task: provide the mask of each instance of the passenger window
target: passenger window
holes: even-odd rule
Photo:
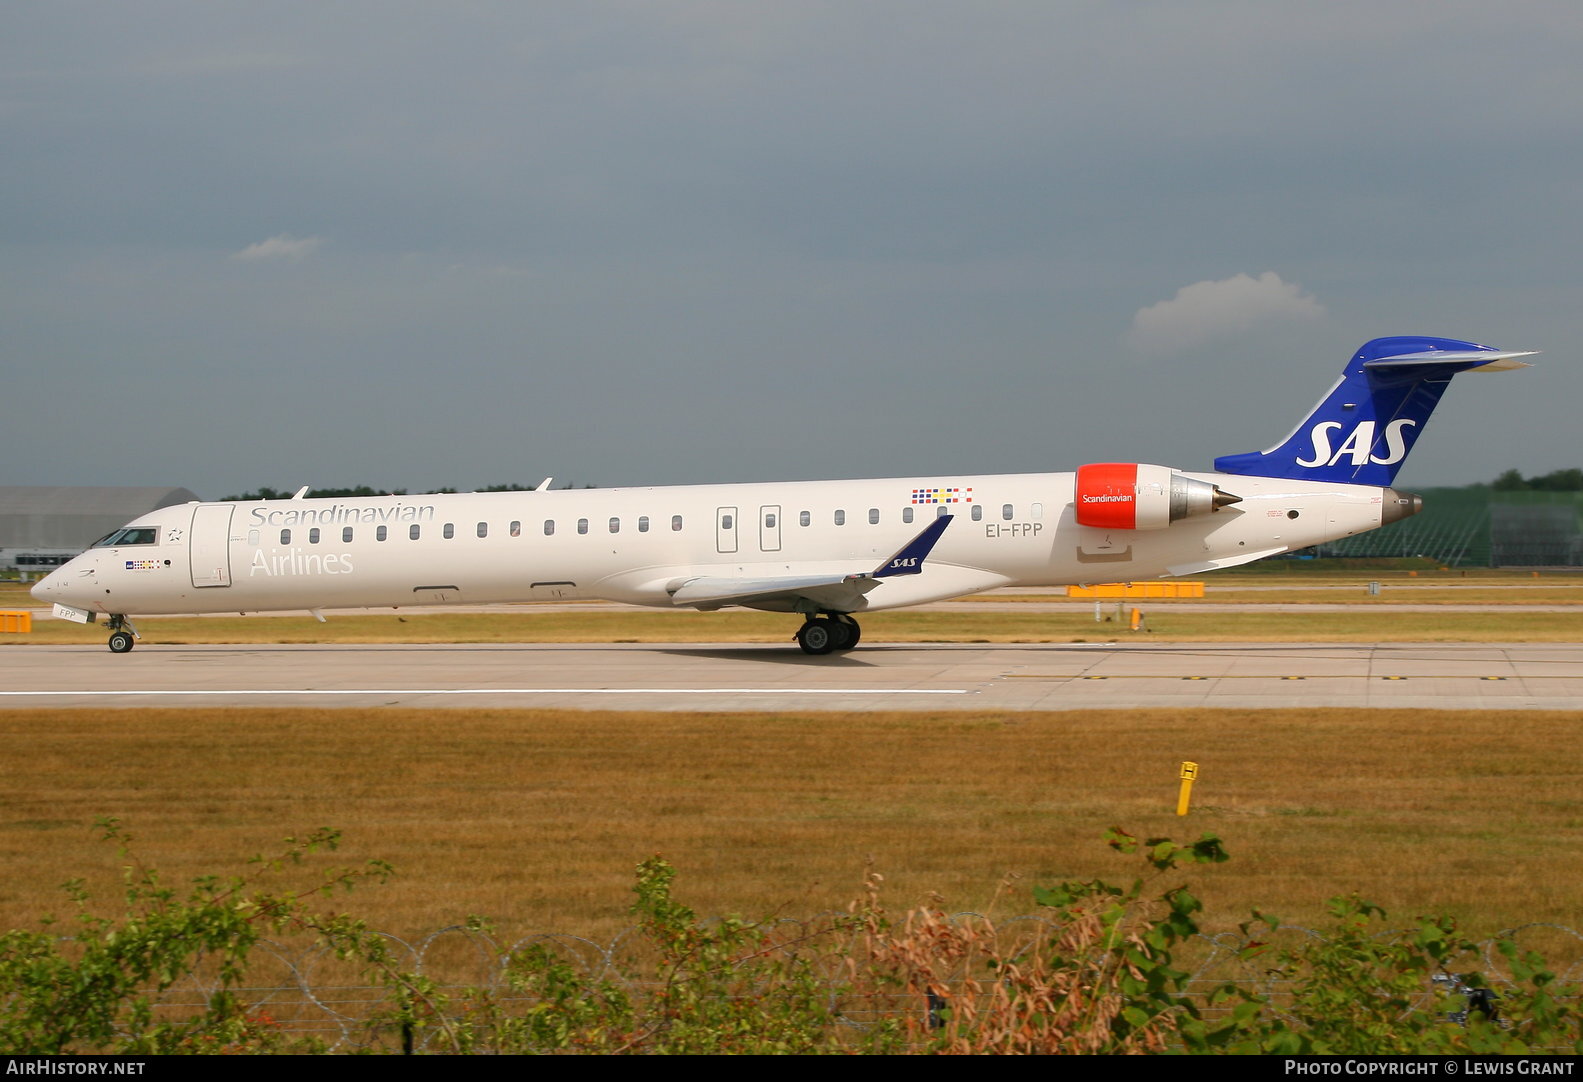
[[[981,521],[983,517],[983,506],[975,504],[971,510],[971,517],[973,521]]]
[[[545,536],[553,536],[555,532],[555,524],[553,520],[544,520],[543,532]]]
[[[1041,502],[1036,502],[1031,505],[1031,516],[1035,521],[1042,520],[1043,510],[1043,506]]]
[[[947,505],[936,505],[936,519],[944,517],[950,513]]]
[[[454,538],[454,524],[450,523],[445,523],[442,532],[442,536],[446,539],[450,539]]]
[[[880,520],[879,510],[876,508],[870,508],[868,514],[868,520],[870,524],[878,524]]]
[[[799,512],[799,525],[805,527],[809,526],[811,522],[811,513],[806,510]]]
[[[260,532],[256,529],[251,529],[248,534],[248,544],[255,547],[259,545],[260,541]]]
[[[910,505],[902,509],[902,521],[908,525],[914,521],[914,508]]]
[[[409,528],[409,538],[412,540],[418,540],[420,536],[420,525],[415,523]]]
[[[726,514],[721,517],[721,527],[725,530],[731,530],[734,526],[734,520],[732,515]]]
[[[320,529],[316,527],[309,529],[308,540],[310,544],[318,544],[320,541]]]
[[[376,528],[376,540],[380,542],[386,541],[388,536],[387,526],[381,525]]]
[[[612,517],[609,521],[609,531],[613,534],[619,533],[620,525],[620,521],[618,517]]]
[[[767,513],[765,517],[765,527],[769,529],[775,529],[777,522],[776,517],[774,513]]]
[[[646,533],[649,529],[649,520],[648,516],[640,516],[638,520],[638,524],[637,528],[640,533]]]
[[[1003,504],[1002,513],[1002,518],[1005,520],[1011,520],[1013,517],[1013,505],[1009,504]]]
[[[673,515],[671,522],[671,527],[674,532],[678,532],[681,531],[683,524],[682,516],[678,515]]]
[[[589,523],[587,518],[579,518],[577,525],[577,532],[581,535],[587,535]]]
[[[282,529],[280,536],[280,545],[289,545],[291,542],[291,533],[290,529]]]
[[[513,520],[510,524],[510,528],[509,532],[511,537],[518,537],[521,533],[521,522],[518,520]]]
[[[343,528],[342,535],[343,543],[348,543],[352,542],[354,534],[354,528],[349,526]]]
[[[487,523],[482,521],[477,523],[476,531],[478,538],[486,538],[488,531]]]
[[[845,511],[839,509],[834,512],[834,524],[837,526],[843,526],[845,522]]]

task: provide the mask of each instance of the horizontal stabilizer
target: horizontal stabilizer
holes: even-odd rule
[[[1532,366],[1528,363],[1517,359],[1537,355],[1537,351],[1506,351],[1484,350],[1467,351],[1447,350],[1430,350],[1364,361],[1364,368],[1387,369],[1402,369],[1420,366],[1453,365],[1460,371],[1504,371]]]

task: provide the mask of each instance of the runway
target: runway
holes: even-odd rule
[[[1010,711],[1211,707],[1223,709],[1293,707],[1583,710],[1583,644],[886,644],[880,641],[844,655],[809,658],[792,646],[723,644],[260,645],[147,646],[117,657],[100,646],[18,646],[0,652],[6,674],[0,707],[264,706],[538,707],[678,711]]]

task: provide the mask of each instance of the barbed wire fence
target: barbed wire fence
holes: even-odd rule
[[[322,1042],[329,1051],[399,1051],[406,1047],[421,1051],[436,1034],[432,1028],[416,1034],[393,1021],[396,993],[389,984],[369,981],[364,964],[338,959],[330,947],[320,944],[298,946],[267,940],[255,946],[245,984],[225,989],[253,1019],[286,1035]],[[532,948],[548,953],[591,985],[605,981],[635,999],[656,991],[659,980],[646,978],[640,930],[634,925],[605,942],[569,934],[537,933],[507,943],[486,930],[455,924],[413,940],[378,932],[393,968],[425,979],[460,1012],[480,992],[504,1010],[530,1007],[536,1000],[518,991],[510,974],[511,960]],[[1205,1018],[1213,1018],[1218,1010],[1203,1005],[1211,990],[1233,982],[1277,1007],[1292,994],[1294,981],[1262,963],[1287,941],[1325,941],[1324,933],[1302,926],[1282,926],[1254,938],[1234,932],[1195,936],[1181,947],[1177,959],[1190,961],[1187,996],[1198,996]],[[1583,981],[1583,934],[1568,926],[1535,923],[1504,931],[1478,942],[1477,949],[1455,963],[1457,974],[1477,974],[1497,992],[1513,984],[1500,944],[1543,941],[1559,986],[1574,987]],[[834,964],[849,955],[835,950],[828,979],[830,1015],[841,1025],[859,1028],[910,1015],[928,1025],[941,1004],[918,994],[876,991],[854,992],[849,972]],[[157,996],[156,1015],[175,1020],[202,1010],[222,988],[217,976],[198,970]],[[990,920],[978,913],[960,911],[947,919],[953,925],[972,920],[994,928],[998,940],[1029,951],[1059,929],[1056,923],[1038,915]],[[808,940],[829,935],[836,926],[828,919],[784,919],[764,926],[776,932],[770,951],[795,951]],[[1444,1012],[1446,997],[1427,983],[1414,1009]],[[966,988],[973,979],[965,963],[948,987]],[[1561,952],[1574,960],[1562,966],[1556,962],[1556,942],[1577,948]],[[1411,936],[1404,930],[1380,935],[1385,940]]]

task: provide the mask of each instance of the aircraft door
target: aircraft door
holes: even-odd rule
[[[737,507],[717,507],[717,551],[721,553],[734,553],[738,551],[737,528]]]
[[[780,536],[780,505],[763,505],[760,509],[760,518],[759,527],[761,552],[779,552],[781,547]]]
[[[234,509],[233,505],[208,505],[200,504],[195,509],[190,536],[189,554],[192,583],[194,587],[225,587],[231,585],[229,531]]]

